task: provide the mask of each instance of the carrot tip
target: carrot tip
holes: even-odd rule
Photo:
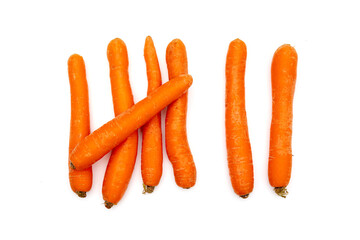
[[[152,193],[154,191],[155,187],[156,186],[150,186],[143,184],[143,192],[141,193],[145,194],[148,193]]]
[[[249,194],[245,194],[247,195],[240,195],[240,197],[244,199],[248,198]]]
[[[105,200],[105,204],[104,202],[106,208],[108,209],[112,208],[112,207],[114,204],[110,202],[106,201]]]
[[[276,194],[284,198],[286,198],[287,194],[288,196],[288,192],[286,188],[287,187],[275,187],[274,190]]]
[[[71,163],[73,162],[70,162],[70,167],[75,170],[76,170],[75,166]]]
[[[85,198],[87,196],[85,191],[76,191],[76,194],[81,198]]]

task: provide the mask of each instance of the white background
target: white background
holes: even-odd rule
[[[289,1],[187,1],[176,1],[70,1],[58,1],[57,5],[49,1],[0,1],[0,137],[1,143],[0,190],[0,239],[7,239],[164,239],[281,239],[323,239],[328,238],[359,239],[360,160],[359,156],[360,116],[359,112],[360,64],[359,8],[350,1]],[[116,37],[122,38],[127,44],[130,64],[129,73],[135,102],[145,97],[147,85],[143,48],[146,35],[152,35],[157,50],[164,83],[168,80],[165,59],[165,48],[173,38],[181,38],[187,47],[189,70],[195,80],[189,91],[188,137],[197,168],[197,184],[190,190],[180,189],[175,183],[171,165],[164,153],[164,169],[161,182],[152,195],[143,195],[139,153],[133,176],[127,191],[118,205],[109,210],[104,207],[101,192],[102,181],[109,154],[94,165],[94,184],[86,199],[79,199],[69,188],[67,164],[70,112],[70,94],[67,71],[67,58],[74,53],[82,55],[85,59],[90,98],[91,129],[95,130],[113,117],[113,113],[106,48],[109,41]],[[267,180],[267,166],[271,103],[270,70],[272,56],[277,47],[288,42],[298,51],[298,75],[294,104],[293,145],[293,169],[288,198],[283,199],[274,194]],[[254,164],[255,187],[249,198],[244,200],[234,194],[229,180],[226,157],[224,122],[225,61],[228,45],[234,38],[241,38],[247,45],[248,54],[246,73],[246,104]]]

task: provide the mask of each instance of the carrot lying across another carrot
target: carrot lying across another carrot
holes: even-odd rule
[[[196,179],[196,169],[192,154],[188,142],[186,128],[187,105],[188,97],[187,92],[178,99],[169,105],[167,109],[165,123],[165,139],[167,155],[173,167],[176,184],[183,188],[189,188],[195,185]],[[175,39],[167,45],[166,54],[166,60],[168,69],[168,73],[170,81],[180,75],[188,73],[188,66],[186,50],[185,46],[180,39]]]
[[[88,89],[86,77],[85,64],[83,59],[80,55],[74,54],[68,60],[68,71],[71,96],[71,115],[70,128],[69,151],[69,155],[80,141],[86,137],[90,132],[89,106]],[[86,197],[86,192],[90,191],[92,184],[92,167],[82,170],[75,170],[70,167],[70,160],[69,163],[69,175],[70,185],[73,191],[80,197]]]
[[[102,192],[106,208],[110,208],[118,203],[124,194],[130,181],[136,160],[138,144],[138,132],[136,129],[128,138],[115,148],[113,150],[108,163],[104,178]],[[129,81],[128,66],[128,57],[126,45],[121,39],[117,38],[108,43],[107,55],[109,63],[111,84],[113,103],[115,115],[116,116],[122,113],[134,104],[131,88]]]
[[[161,112],[156,115],[148,122],[142,127],[142,131],[143,137],[142,142],[141,165],[141,170],[143,182],[144,192],[142,193],[152,193],[156,185],[158,185],[162,175],[162,166],[163,162],[162,143],[161,120]],[[152,38],[149,36],[145,40],[144,55],[147,70],[148,86],[148,94],[149,94],[159,87],[162,83],[160,69],[156,52]]]
[[[270,135],[270,145],[269,156],[268,175],[271,186],[273,186],[275,191],[279,196],[284,197],[288,194],[286,187],[290,181],[292,162],[292,150],[291,146],[292,132],[293,106],[293,99],[294,95],[297,71],[297,65],[298,57],[294,48],[287,44],[285,44],[278,48],[274,54],[272,62],[271,72],[272,94],[272,117]]]
[[[96,130],[80,142],[70,155],[70,163],[71,167],[79,170],[87,168],[97,161],[107,153],[123,141],[135,131],[142,126],[169,104],[185,93],[192,83],[192,77],[189,75],[182,75],[169,81],[158,88],[151,93],[145,98],[134,105],[130,108]]]
[[[229,171],[233,188],[236,194],[243,198],[247,198],[252,191],[254,182],[253,171],[252,155],[248,132],[248,128],[245,107],[245,82],[244,82],[247,52],[245,43],[238,38],[230,43],[227,55],[226,64],[226,97],[225,101],[226,107],[225,114],[226,136],[227,154]]]

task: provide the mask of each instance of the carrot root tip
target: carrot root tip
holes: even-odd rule
[[[105,204],[104,202],[106,208],[108,209],[112,208],[114,204],[110,202],[106,201],[105,200]]]
[[[240,197],[244,199],[248,198],[249,194],[244,194],[246,195],[240,195]]]
[[[70,162],[70,167],[75,170],[76,170],[76,169],[72,162]]]
[[[276,194],[284,198],[286,198],[287,194],[288,196],[288,192],[286,188],[287,187],[275,187],[274,190]]]
[[[150,186],[143,184],[143,194],[150,193],[152,193],[154,191],[155,187],[156,186]]]
[[[81,198],[85,198],[87,196],[85,191],[76,191],[76,194]]]

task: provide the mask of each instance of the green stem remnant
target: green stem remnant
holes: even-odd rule
[[[148,193],[152,193],[154,191],[155,187],[156,186],[150,186],[143,184],[143,192],[141,193],[145,194]]]
[[[240,195],[240,197],[244,199],[248,198],[249,194],[245,194],[247,195]]]
[[[275,187],[274,190],[276,194],[284,198],[286,198],[287,194],[288,196],[288,192],[286,188],[287,187]]]
[[[84,191],[76,191],[76,194],[81,198],[85,198],[86,196],[86,192]]]
[[[106,201],[105,200],[105,204],[104,202],[106,208],[109,209],[114,205],[113,203]]]

